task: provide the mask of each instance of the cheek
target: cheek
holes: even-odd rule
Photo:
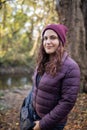
[[[43,46],[45,49],[46,45],[43,41]]]

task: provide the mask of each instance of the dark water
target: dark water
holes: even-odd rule
[[[29,77],[29,75],[0,75],[0,89],[8,89],[9,87],[9,89],[13,87],[23,87],[28,85],[31,84],[32,81]]]

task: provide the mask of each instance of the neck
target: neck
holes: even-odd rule
[[[54,59],[54,58],[56,55],[56,53],[51,53],[53,54],[49,54],[49,61],[55,60]],[[62,56],[64,52],[64,48],[62,46],[61,51]]]
[[[55,53],[51,54],[49,56],[49,61],[50,61],[54,60],[55,54]]]

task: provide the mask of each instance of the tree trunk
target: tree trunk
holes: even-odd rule
[[[70,52],[72,57],[77,61],[81,69],[81,90],[85,91],[86,93],[87,91],[87,82],[86,84],[87,80],[87,0],[72,0],[74,1],[70,0],[56,0],[56,9],[58,13],[60,21],[60,23],[66,24],[64,25],[68,26],[69,30],[68,37],[68,48]]]

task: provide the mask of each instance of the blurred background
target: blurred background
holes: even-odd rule
[[[41,43],[41,33],[43,29],[44,26],[51,23],[61,23],[65,24],[68,28],[67,41],[66,47],[68,51],[71,56],[79,65],[81,72],[80,93],[78,94],[78,98],[75,106],[71,112],[69,116],[68,122],[64,130],[87,130],[87,0],[0,0],[0,130],[19,130],[19,122],[20,108],[24,98],[26,97],[29,92],[31,88],[32,84],[32,78],[36,63],[36,59],[38,51],[39,46]]]
[[[57,13],[55,10],[55,2],[52,0],[51,1],[47,0],[43,1],[41,0],[35,1],[37,0],[5,0],[1,0],[0,5],[0,88],[3,89],[12,87],[16,86],[19,87],[29,84],[27,83],[32,83],[32,78],[33,70],[35,66],[36,61],[35,60],[37,53],[39,45],[40,43],[41,45],[41,33],[43,28],[46,24],[54,22],[57,23],[59,22]]]

